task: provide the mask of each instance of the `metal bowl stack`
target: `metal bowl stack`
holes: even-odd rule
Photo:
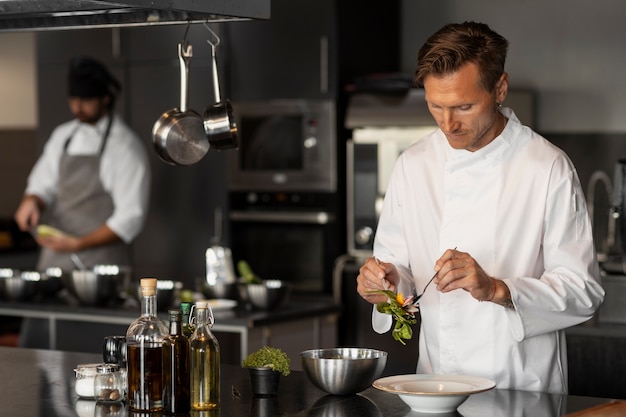
[[[179,298],[179,294],[183,287],[183,283],[181,281],[165,280],[158,279],[157,282],[157,307],[158,311],[166,311],[173,306],[174,302]],[[138,284],[136,294],[137,300],[141,300],[141,288]]]
[[[3,299],[10,301],[30,301],[36,298],[39,293],[42,281],[42,273],[31,271],[23,271],[23,272],[13,269],[4,268],[0,270],[0,294]]]
[[[205,280],[201,280],[201,281],[198,285],[200,289],[204,296],[208,299],[230,299],[237,300],[237,283],[224,283],[208,284]]]
[[[257,284],[240,283],[239,286],[240,298],[245,302],[250,303],[254,308],[265,310],[271,310],[283,305],[289,294],[289,288],[288,284],[280,280],[265,280],[261,283]]]
[[[328,349],[316,349],[304,351],[300,353],[303,370],[314,385],[327,393],[335,395],[353,395],[370,387],[373,381],[380,377],[386,365],[388,353],[384,351],[366,348],[332,348]]]
[[[122,269],[115,265],[96,265],[93,269],[81,270],[75,270],[65,278],[66,280],[65,285],[70,292],[76,297],[81,304],[93,306],[102,306],[114,303],[120,300],[123,284],[124,273]]]

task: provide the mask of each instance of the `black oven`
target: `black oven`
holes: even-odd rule
[[[382,128],[364,128],[354,129],[352,138],[348,140],[346,152],[347,158],[347,232],[348,236],[347,245],[349,254],[360,256],[370,256],[373,248],[374,237],[388,182],[396,160],[401,152],[411,144],[435,130],[436,126],[426,126],[422,127]]]
[[[337,215],[337,193],[297,192],[229,192],[229,225],[230,244],[235,264],[242,259],[247,261],[255,273],[263,279],[279,279],[289,282],[294,292],[307,293],[323,293],[330,294],[332,290],[333,263],[343,250],[343,229]]]
[[[337,188],[337,152],[335,102],[330,100],[278,99],[253,102],[233,102],[233,110],[238,128],[239,147],[236,152],[229,152],[228,185],[230,190],[245,191],[297,191],[334,192]]]

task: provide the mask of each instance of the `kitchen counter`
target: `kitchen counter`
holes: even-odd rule
[[[145,414],[128,413],[123,409],[114,414],[106,414],[107,409],[98,405],[98,411],[94,402],[87,400],[79,400],[74,391],[75,380],[73,370],[77,364],[99,362],[100,356],[92,354],[4,347],[0,347],[0,369],[3,375],[12,375],[0,379],[0,415],[14,417],[73,417],[113,415],[119,417],[130,415],[150,417],[160,417],[161,413]],[[356,396],[340,397],[329,395],[313,386],[303,372],[294,371],[287,377],[281,376],[278,396],[271,398],[256,398],[251,395],[247,372],[238,366],[222,364],[221,373],[221,407],[219,411],[195,413],[191,416],[342,416],[415,417],[428,414],[415,413],[394,394],[383,392],[371,387]],[[473,395],[459,407],[458,412],[436,416],[478,417],[491,416],[502,417],[557,417],[598,405],[609,403],[610,399],[496,389]],[[292,357],[292,362],[299,358]]]
[[[626,324],[602,322],[596,317],[582,324],[566,329],[567,347],[569,374],[569,391],[575,394],[626,399],[626,357],[624,353],[626,349]]]
[[[215,322],[213,330],[221,344],[226,348],[223,356],[226,363],[238,364],[248,353],[265,345],[277,346],[289,353],[297,353],[308,348],[329,347],[336,347],[337,329],[336,322],[342,308],[335,304],[331,297],[319,296],[301,296],[293,295],[283,306],[269,311],[249,309],[243,307],[214,311]],[[32,347],[96,353],[101,351],[103,337],[109,335],[124,335],[129,324],[139,315],[139,307],[94,307],[55,302],[28,303],[0,302],[0,316],[44,319],[47,324],[46,335],[42,336],[45,346],[24,346]],[[167,321],[167,312],[159,312],[160,317]]]

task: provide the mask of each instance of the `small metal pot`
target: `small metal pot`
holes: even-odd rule
[[[220,96],[220,92],[216,58],[216,49],[221,39],[205,23],[205,26],[216,39],[214,42],[208,41],[212,49],[212,66],[213,86],[215,103],[206,107],[203,115],[204,125],[204,129],[208,141],[212,150],[221,150],[234,148],[238,148],[237,133],[237,127],[233,115],[232,106],[228,100],[222,101]]]
[[[188,108],[188,64],[192,54],[192,46],[186,43],[178,43],[178,55],[180,63],[180,75],[181,79],[180,94],[180,108],[175,108],[164,113],[153,126],[152,135],[154,148],[163,161],[171,165],[190,165],[196,163],[205,156],[209,148],[209,144],[204,131],[203,120],[198,113]]]

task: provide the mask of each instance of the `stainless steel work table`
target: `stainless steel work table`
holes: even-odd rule
[[[334,347],[336,343],[336,320],[342,309],[330,297],[316,296],[305,297],[294,296],[283,306],[270,311],[254,310],[238,307],[232,309],[215,311],[215,323],[212,330],[217,334],[235,334],[238,340],[239,352],[235,362],[239,362],[251,351],[265,345],[279,345],[285,350],[289,350],[289,344],[294,344],[293,352],[320,347]],[[106,332],[114,334],[125,334],[125,329],[139,314],[139,308],[109,307],[93,307],[74,305],[56,302],[26,303],[0,302],[0,316],[44,319],[48,324],[48,334],[47,349],[57,349],[96,352],[101,348],[101,342]],[[80,345],[75,348],[64,347],[65,340],[60,340],[59,329],[61,323],[67,327],[68,322],[78,328],[81,323],[94,325],[88,327],[104,327],[97,339],[87,349]],[[75,331],[77,339],[84,336],[85,329]],[[167,317],[166,311],[158,313],[166,321]],[[297,336],[298,331],[302,333],[301,338]],[[298,340],[305,344],[298,346]]]

